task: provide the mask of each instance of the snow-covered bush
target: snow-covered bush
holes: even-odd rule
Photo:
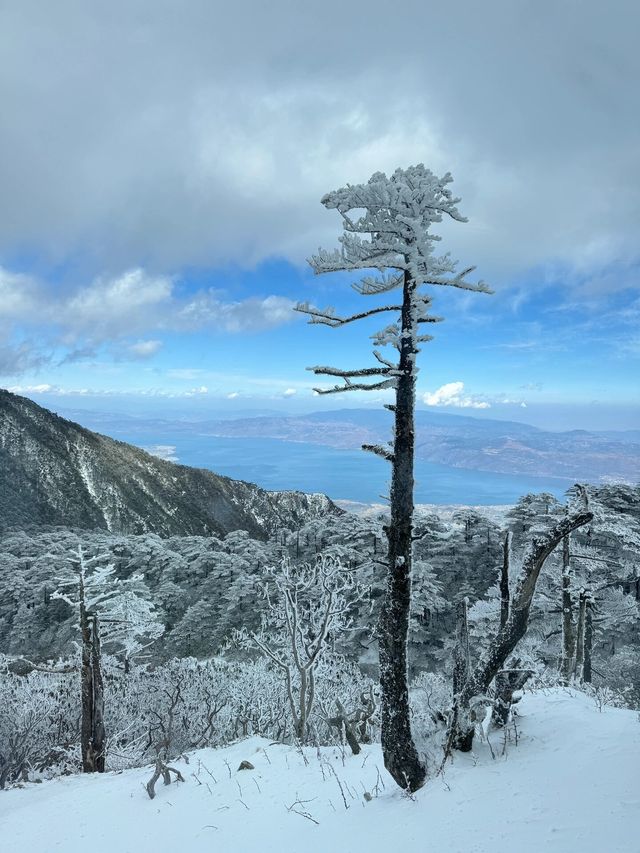
[[[25,675],[18,675],[10,670],[11,659],[5,657],[0,660],[0,789],[9,783],[28,778],[34,773],[41,778],[66,772],[75,772],[80,769],[78,686],[72,674],[33,671]]]
[[[278,567],[267,569],[267,580],[260,588],[267,603],[260,630],[249,634],[245,631],[238,631],[235,636],[240,645],[257,650],[276,668],[282,679],[296,736],[301,741],[308,739],[319,684],[329,675],[328,655],[337,638],[346,634],[353,628],[350,610],[363,596],[361,588],[357,586],[353,572],[344,568],[340,559],[322,554],[312,563],[294,564],[286,557]]]
[[[115,657],[106,656],[103,661],[105,706],[106,770],[117,770],[149,763],[158,755],[170,759],[196,748],[221,746],[246,736],[259,734],[276,741],[291,741],[294,736],[294,722],[281,674],[267,660],[229,661],[219,658],[200,660],[193,658],[174,659],[156,668],[134,667],[127,673]],[[57,662],[21,675],[11,671],[16,659],[0,658],[0,785],[81,771],[82,765],[80,750],[80,680],[75,659]],[[359,733],[362,740],[376,740],[378,724],[373,682],[361,673],[358,667],[331,653],[325,662],[324,676],[317,686],[317,711],[313,720],[313,738],[323,744],[336,742],[339,734],[327,723],[337,697],[348,710],[355,712],[363,706],[363,696],[372,698],[371,714],[363,721]]]

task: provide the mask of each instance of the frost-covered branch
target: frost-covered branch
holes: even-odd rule
[[[330,639],[348,630],[351,626],[349,611],[362,595],[350,572],[344,569],[339,559],[320,555],[314,564],[292,565],[288,559],[284,560],[278,569],[268,569],[269,582],[276,590],[269,592],[267,585],[263,589],[263,594],[269,605],[260,630],[249,635],[238,632],[237,637],[246,646],[256,648],[283,673],[289,705],[297,738],[304,740],[307,736],[309,720],[314,706],[317,675],[322,675],[323,658]]]
[[[363,277],[360,282],[353,283],[352,288],[361,295],[379,295],[401,287],[404,281],[404,271],[396,274],[392,274],[388,276],[381,275],[379,278],[368,276]]]
[[[363,444],[362,447],[363,450],[367,451],[379,456],[389,462],[393,462],[394,456],[392,452],[388,449],[380,445]]]
[[[326,389],[316,388],[312,389],[319,395],[324,395],[352,391],[360,391],[383,390],[389,388],[394,388],[396,383],[396,379],[391,379],[375,383],[368,384],[362,383],[353,383],[347,378],[345,378],[345,386],[339,386],[337,385],[332,388]]]
[[[321,375],[334,376],[342,378],[348,378],[389,375],[392,371],[394,365],[390,365],[382,368],[367,368],[350,370],[346,370],[325,366],[313,366],[306,369],[317,375]]]
[[[346,317],[340,317],[335,315],[333,308],[322,309],[318,309],[308,303],[299,303],[294,310],[312,317],[309,322],[312,324],[323,324],[334,328],[342,326],[358,320],[362,319],[382,313],[392,311],[400,311],[403,306],[397,305],[392,305],[375,308]]]

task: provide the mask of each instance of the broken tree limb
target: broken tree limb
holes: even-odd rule
[[[155,798],[155,786],[161,775],[165,785],[171,784],[171,773],[174,773],[176,777],[176,782],[185,782],[184,778],[180,772],[176,769],[167,765],[158,757],[156,761],[154,772],[146,787],[150,799]]]

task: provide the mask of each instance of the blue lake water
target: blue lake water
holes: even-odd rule
[[[254,483],[271,490],[292,489],[310,492],[322,492],[333,498],[369,503],[380,502],[380,496],[388,493],[390,470],[387,462],[361,450],[342,450],[318,445],[257,438],[221,438],[184,433],[155,435],[147,441],[142,441],[140,433],[127,435],[120,429],[115,437],[146,448],[158,444],[174,446],[178,461],[182,464],[210,469],[220,474]],[[560,498],[572,483],[565,479],[483,472],[460,469],[418,460],[416,464],[416,502],[439,504],[470,504],[485,505],[514,503],[525,493],[547,491]]]

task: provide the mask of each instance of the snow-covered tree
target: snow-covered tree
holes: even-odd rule
[[[154,606],[148,596],[148,590],[141,575],[134,575],[119,584],[120,590],[109,602],[101,621],[103,639],[105,646],[123,658],[125,673],[130,671],[132,661],[137,657],[164,633],[164,627]]]
[[[283,675],[296,737],[302,742],[308,737],[309,724],[316,697],[316,680],[322,677],[325,658],[335,637],[351,628],[349,609],[362,593],[355,585],[352,572],[344,568],[339,560],[331,557],[319,556],[315,563],[295,565],[286,557],[279,567],[268,570],[271,583],[261,587],[268,604],[260,630],[242,638],[247,645],[252,645],[279,669]]]
[[[102,645],[103,639],[122,652],[127,672],[131,658],[165,630],[154,613],[152,604],[142,596],[145,586],[141,576],[133,575],[125,581],[118,580],[108,554],[100,554],[88,557],[79,543],[75,552],[69,555],[66,565],[57,580],[58,587],[51,595],[51,599],[64,601],[76,612],[79,633],[81,685],[81,746],[84,772],[105,772],[104,685],[102,670]]]
[[[336,328],[380,314],[395,314],[393,321],[373,335],[375,365],[354,370],[320,365],[310,368],[317,375],[334,377],[344,382],[328,389],[316,388],[321,395],[356,390],[394,390],[395,402],[387,406],[394,414],[393,440],[387,445],[363,445],[392,464],[390,500],[391,519],[386,531],[388,539],[388,583],[379,626],[380,674],[382,701],[382,741],[385,765],[399,786],[415,791],[425,783],[426,770],[418,755],[411,732],[407,670],[407,641],[410,613],[414,494],[414,419],[417,358],[421,344],[432,339],[423,328],[441,319],[430,314],[431,299],[426,286],[449,286],[469,291],[490,292],[485,283],[471,283],[467,277],[473,270],[473,266],[456,272],[457,263],[448,254],[438,255],[434,251],[440,238],[429,229],[445,217],[464,223],[448,185],[453,180],[448,173],[439,178],[422,165],[397,170],[389,177],[378,171],[365,184],[349,185],[325,195],[321,201],[327,209],[336,209],[342,217],[344,233],[339,239],[340,249],[320,251],[309,260],[316,274],[343,271],[377,270],[377,274],[367,274],[352,287],[361,295],[374,298],[399,293],[389,302],[343,318],[333,308],[319,309],[305,302],[297,308],[310,317],[310,322]],[[380,350],[387,346],[396,352],[387,358]],[[363,213],[352,217],[352,211]]]

